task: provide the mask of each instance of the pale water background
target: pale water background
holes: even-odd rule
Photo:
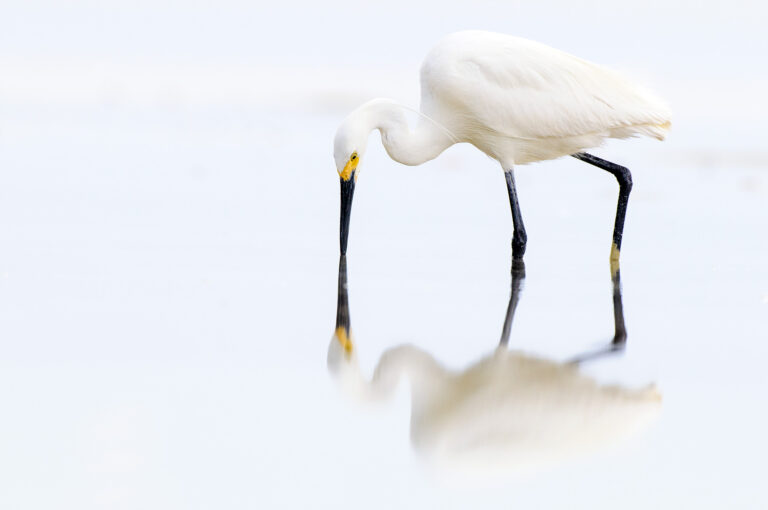
[[[757,2],[604,4],[495,2],[454,5],[393,2],[368,7],[361,2],[311,3],[67,2],[5,2],[0,7],[0,508],[764,508],[768,419],[766,408],[768,333],[768,182],[765,7]],[[599,380],[634,386],[655,382],[664,400],[656,423],[625,445],[526,476],[474,487],[440,482],[409,447],[409,392],[404,384],[390,402],[362,408],[345,399],[327,372],[326,354],[335,318],[338,241],[338,187],[331,147],[334,130],[347,111],[370,97],[387,96],[418,106],[418,65],[432,43],[448,31],[479,27],[533,38],[592,60],[623,69],[668,99],[675,113],[669,141],[615,141],[594,153],[631,168],[634,178],[621,259],[628,341],[627,352],[584,367]],[[489,354],[497,343],[509,295],[510,216],[503,176],[495,164],[470,146],[457,146],[419,169],[395,165],[372,136],[357,187],[350,234],[349,281],[352,322],[363,373],[369,375],[383,351],[410,342],[458,370]],[[559,361],[601,346],[612,336],[611,289],[607,259],[617,188],[612,176],[569,158],[517,169],[519,192],[528,234],[527,275],[509,346]]]

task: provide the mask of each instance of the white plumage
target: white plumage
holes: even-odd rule
[[[601,144],[605,138],[622,138],[645,134],[662,140],[670,124],[670,112],[660,100],[613,71],[536,42],[507,35],[476,31],[454,33],[440,41],[427,56],[421,68],[422,112],[446,127],[461,141],[467,141],[501,162],[506,167],[568,155]]]

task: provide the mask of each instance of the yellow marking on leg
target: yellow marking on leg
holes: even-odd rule
[[[351,339],[347,331],[344,327],[338,327],[335,332],[335,336],[347,354],[351,354],[353,348],[353,344]]]
[[[615,275],[619,269],[619,263],[620,251],[616,244],[612,243],[610,255],[610,261],[611,275]]]

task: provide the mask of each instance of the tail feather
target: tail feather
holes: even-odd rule
[[[618,127],[610,130],[609,137],[623,139],[638,136],[646,136],[660,140],[664,140],[671,126],[671,121],[666,121],[659,124],[642,124]]]

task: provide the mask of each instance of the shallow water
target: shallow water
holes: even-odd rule
[[[51,131],[29,129],[2,140],[2,200],[2,386],[3,507],[30,508],[77,501],[79,507],[208,507],[215,505],[299,507],[310,504],[356,507],[510,505],[646,508],[650,506],[753,507],[760,501],[761,460],[766,453],[763,362],[768,328],[768,274],[765,269],[768,181],[763,169],[706,169],[650,163],[642,140],[619,149],[621,162],[637,160],[622,253],[623,307],[629,339],[623,352],[582,364],[579,372],[597,383],[638,389],[654,383],[662,398],[658,415],[633,437],[508,477],[444,479],[412,447],[410,386],[401,384],[390,400],[359,407],[328,373],[327,356],[336,317],[338,187],[326,145],[335,117],[261,116],[269,132],[230,112],[153,112],[113,108],[17,113],[18,125],[47,123]],[[384,351],[410,343],[450,371],[460,372],[493,352],[499,341],[510,296],[510,219],[503,177],[493,163],[460,145],[418,170],[394,166],[377,143],[372,143],[355,196],[348,257],[349,297],[356,353],[362,375],[368,379]],[[509,339],[509,350],[557,364],[608,345],[614,334],[612,287],[608,258],[616,189],[612,177],[571,158],[518,169],[519,190],[529,236],[524,280]],[[110,136],[110,126],[120,126],[121,137]],[[292,145],[296,133],[307,143]]]

